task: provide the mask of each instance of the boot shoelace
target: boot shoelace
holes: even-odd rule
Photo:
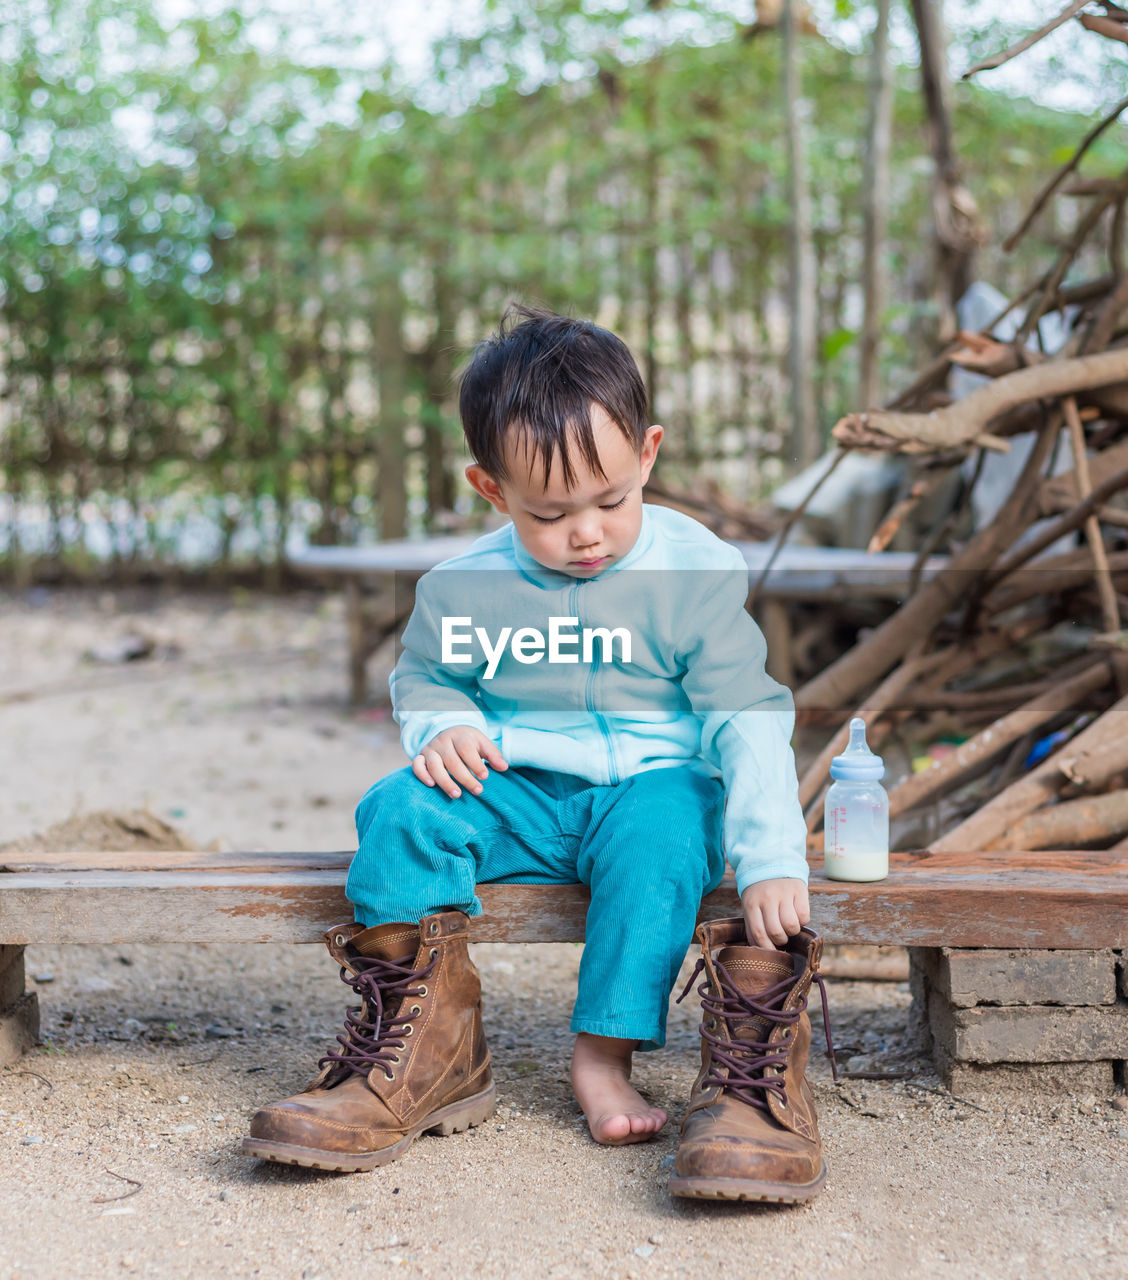
[[[781,1044],[773,1045],[767,1040],[723,1039],[709,1030],[709,1025],[718,1026],[723,1018],[731,1023],[761,1018],[770,1024],[795,1025],[807,1007],[807,994],[793,1010],[777,1008],[794,986],[795,979],[790,977],[752,997],[740,992],[725,966],[716,963],[720,994],[714,995],[708,980],[697,988],[702,1000],[703,1016],[699,1034],[711,1047],[712,1068],[702,1082],[703,1087],[715,1086],[732,1093],[742,1101],[761,1110],[768,1111],[768,1093],[775,1092],[783,1105],[787,1106],[785,1077],[781,1075],[764,1076],[765,1068],[785,1067],[790,1049],[790,1035]],[[825,984],[821,974],[813,973],[812,980],[820,989],[827,1049],[834,1080],[838,1080],[837,1065],[831,1036]],[[701,957],[677,1001],[681,1002],[705,966]]]
[[[437,961],[434,955],[429,964],[419,969],[413,969],[414,957],[399,961],[357,955],[353,957],[354,972],[342,967],[341,976],[362,999],[362,1005],[347,1009],[345,1031],[336,1038],[342,1049],[330,1052],[319,1060],[319,1067],[331,1063],[353,1074],[365,1075],[375,1066],[380,1066],[386,1077],[391,1079],[391,1067],[399,1059],[392,1051],[406,1049],[405,1036],[418,1006],[407,1006],[407,1000],[424,994],[423,981],[430,975]],[[388,1016],[385,1009],[405,1009]]]

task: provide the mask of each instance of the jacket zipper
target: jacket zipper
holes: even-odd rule
[[[607,756],[609,785],[617,785],[620,780],[612,734],[605,716],[596,707],[595,687],[596,675],[602,665],[601,653],[593,647],[591,668],[585,684],[585,704],[588,711],[594,716],[603,737]],[[581,580],[571,587],[570,615],[576,616],[582,637],[584,622],[579,610],[578,603],[579,589],[585,580]]]

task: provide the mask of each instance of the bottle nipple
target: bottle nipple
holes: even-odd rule
[[[850,720],[849,731],[849,743],[846,752],[864,754],[872,754],[866,740],[866,727],[864,719],[860,717],[855,717]]]
[[[862,717],[853,717],[849,725],[849,740],[846,749],[832,759],[830,771],[833,779],[840,780],[868,781],[880,779],[884,773],[884,764],[881,757],[872,752],[866,740],[866,724]]]

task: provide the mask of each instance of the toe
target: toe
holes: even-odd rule
[[[631,1118],[625,1115],[604,1115],[597,1118],[591,1125],[592,1136],[599,1142],[606,1144],[614,1144],[622,1141],[630,1136],[632,1131]]]
[[[632,1133],[639,1134],[648,1134],[656,1132],[665,1122],[666,1118],[664,1114],[658,1111],[652,1110],[644,1113],[634,1114],[629,1117]]]

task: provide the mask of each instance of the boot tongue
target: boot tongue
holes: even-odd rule
[[[794,963],[792,955],[787,952],[735,945],[723,947],[715,956],[715,964],[723,966],[736,990],[745,996],[756,999],[767,990],[794,976]],[[766,1040],[771,1026],[770,1021],[763,1017],[750,1017],[730,1020],[731,1032],[734,1038],[745,1040]],[[772,1003],[777,1006],[782,1005],[785,995]]]
[[[791,953],[736,945],[723,947],[718,953],[714,962],[724,967],[737,989],[744,995],[754,997],[794,975],[794,966]]]
[[[410,923],[394,922],[367,929],[355,935],[350,942],[350,947],[362,956],[390,960],[413,959],[419,949],[419,926]]]

